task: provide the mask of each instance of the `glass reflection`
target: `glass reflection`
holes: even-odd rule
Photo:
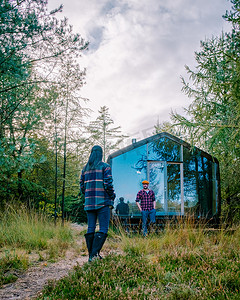
[[[170,161],[180,161],[180,154],[181,148],[180,144],[177,143],[169,139],[165,138],[159,138],[161,139],[155,141],[148,144],[148,160]]]
[[[149,175],[150,189],[152,189],[154,191],[156,200],[156,212],[162,212],[166,209],[163,208],[165,207],[164,202],[165,199],[164,194],[164,163],[162,162],[152,162],[150,163],[149,164]]]
[[[111,160],[114,184],[118,200],[121,196],[129,206],[129,216],[141,216],[135,201],[137,193],[142,187],[141,180],[148,179],[150,183],[150,188],[155,192],[157,215],[174,215],[181,213],[181,197],[183,192],[184,212],[184,214],[193,214],[198,217],[202,216],[206,216],[210,217],[217,212],[219,179],[219,166],[210,159],[206,157],[203,152],[195,148],[191,149],[183,146],[183,162],[181,160],[181,145],[168,138],[160,138],[160,139],[141,146],[115,157]],[[183,178],[181,178],[181,165],[183,163]],[[181,190],[181,179],[183,186],[183,191]]]
[[[181,210],[181,187],[180,168],[180,164],[176,164],[172,163],[167,164],[166,162],[149,162],[149,174],[150,188],[154,191],[156,199],[156,207],[157,215],[166,214],[180,214]]]
[[[147,171],[147,161],[146,159],[147,147],[148,146],[144,145],[116,157],[112,161],[112,171],[114,183],[114,187],[116,192],[116,197],[118,198],[123,197],[128,204],[129,208],[129,215],[140,215],[140,213],[135,202],[136,197],[137,193],[142,187],[141,181],[147,178],[146,169]]]
[[[184,147],[183,151],[184,165],[183,170],[184,168],[184,208],[185,214],[193,214],[198,216],[199,214],[199,205],[198,188],[198,184],[196,170],[196,164],[195,155],[188,149]]]
[[[211,161],[210,161],[206,158],[202,156],[196,156],[197,172],[198,188],[198,192],[200,203],[200,215],[212,215],[212,168]]]
[[[192,213],[198,216],[212,216],[213,188],[213,175],[212,168],[213,170],[212,162],[201,154],[201,152],[196,150],[191,152],[189,149],[184,149],[184,201],[185,213]]]
[[[167,192],[168,200],[167,202],[168,212],[176,212],[180,213],[181,211],[181,189],[180,170],[180,164],[167,164]]]

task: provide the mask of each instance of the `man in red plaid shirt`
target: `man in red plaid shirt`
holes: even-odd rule
[[[147,221],[149,215],[150,220],[150,224],[154,224],[156,221],[155,222],[156,210],[156,206],[155,195],[153,191],[148,188],[149,184],[148,180],[144,180],[143,182],[142,180],[143,189],[138,192],[136,199],[136,203],[142,215],[142,225],[143,235],[146,236],[147,234]]]

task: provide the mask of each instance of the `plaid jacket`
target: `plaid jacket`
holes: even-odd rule
[[[149,211],[153,209],[154,207],[153,203],[155,200],[155,195],[153,191],[151,190],[150,189],[148,193],[143,189],[139,191],[136,198],[136,202],[140,202],[141,209],[144,211]]]
[[[86,171],[85,168],[82,170],[80,182],[80,191],[84,194],[85,198],[85,202],[84,207],[85,210],[95,210],[107,206],[113,207],[115,197],[115,191],[114,193],[112,174],[110,166],[106,163],[100,162],[97,167],[97,169],[91,170]]]

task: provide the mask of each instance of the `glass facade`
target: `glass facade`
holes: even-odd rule
[[[150,183],[148,187],[155,192],[156,200],[156,216],[193,214],[198,217],[211,217],[218,213],[219,193],[219,166],[211,157],[204,152],[196,148],[192,151],[188,144],[168,134],[163,135],[159,134],[128,147],[117,152],[109,157],[109,162],[112,168],[115,189],[117,197],[114,205],[118,205],[120,196],[124,198],[124,202],[129,205],[129,216],[140,216],[140,213],[135,202],[137,192],[142,189],[142,181],[147,179]]]
[[[116,157],[111,161],[114,184],[114,187],[116,192],[117,198],[124,197],[124,202],[129,205],[129,215],[140,215],[140,213],[135,202],[136,197],[137,193],[142,187],[141,181],[147,178],[147,145],[145,145],[124,153]]]
[[[181,146],[173,141],[165,137],[163,137],[158,140],[148,143],[148,160],[168,161],[180,161],[181,159]]]

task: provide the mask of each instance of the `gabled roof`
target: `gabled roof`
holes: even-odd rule
[[[158,134],[157,134],[139,141],[132,144],[119,150],[114,152],[108,156],[108,158],[107,162],[109,163],[111,159],[112,159],[127,152],[144,145],[151,142],[155,141],[161,138],[165,137],[189,149],[193,148],[192,147],[190,144],[182,140],[181,139],[166,132],[162,132]],[[217,159],[206,152],[194,146],[194,150],[195,149],[201,152],[202,155],[208,159],[217,163],[218,163],[218,160]]]

